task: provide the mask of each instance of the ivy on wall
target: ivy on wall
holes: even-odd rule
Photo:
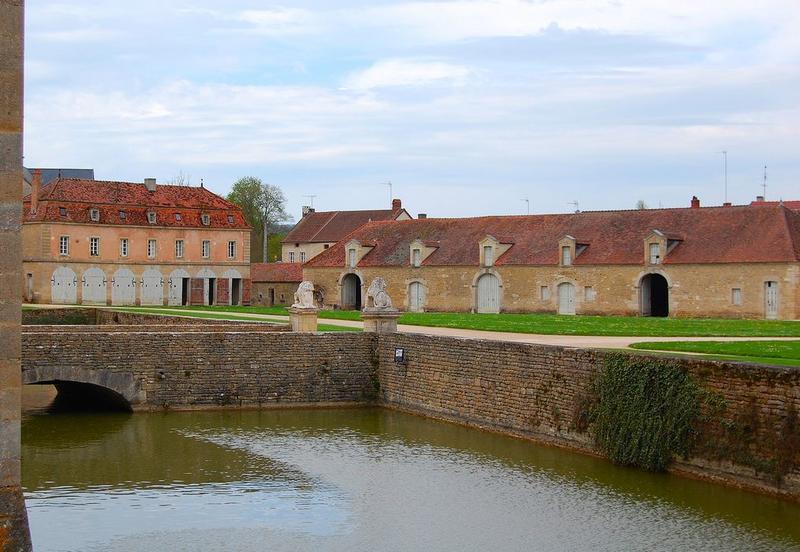
[[[700,415],[705,393],[693,380],[687,372],[669,361],[611,353],[606,359],[605,363],[595,382],[594,399],[589,407],[589,418],[597,444],[616,464],[634,466],[653,471],[665,470],[675,455],[686,455],[691,448],[695,423]]]

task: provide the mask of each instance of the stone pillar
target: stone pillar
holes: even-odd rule
[[[313,333],[317,331],[318,309],[313,307],[295,307],[293,306],[288,309],[290,314],[290,320],[292,331],[294,332]]]
[[[362,311],[361,315],[363,322],[363,329],[365,332],[382,333],[393,333],[397,332],[397,321],[401,314],[397,309],[373,309],[367,308]]]
[[[0,252],[0,350],[0,552],[15,552],[32,550],[25,507],[21,489],[20,463],[21,375],[20,352],[21,297],[23,289],[21,239],[21,200],[23,180],[22,163],[23,81],[23,22],[24,4],[22,0],[0,0]]]

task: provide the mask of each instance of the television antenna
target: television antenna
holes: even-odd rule
[[[314,198],[318,196],[311,194],[307,194],[309,195],[304,195],[301,197],[308,198],[309,198],[310,207],[313,208],[314,206]]]
[[[389,202],[390,206],[392,204],[393,196],[392,188],[393,186],[391,181],[388,181],[383,183],[384,185],[388,186],[389,194]]]
[[[569,205],[573,205],[575,210],[574,212],[576,213],[580,213],[579,203],[578,200],[575,200],[571,202],[568,202]]]
[[[523,198],[520,200],[526,203],[526,214],[529,215],[530,215],[530,202],[529,198],[525,197],[527,198]]]
[[[723,162],[724,184],[724,202],[727,203],[728,199],[728,177],[727,154],[727,150],[723,150],[721,153],[723,157]]]
[[[764,167],[762,187],[763,192],[762,193],[762,197],[766,200],[767,177],[767,165],[764,165]]]

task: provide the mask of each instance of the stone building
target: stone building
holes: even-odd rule
[[[251,265],[252,293],[252,304],[267,306],[291,306],[294,293],[302,280],[302,265],[298,263],[290,263],[280,262],[278,263],[256,263]]]
[[[361,308],[366,284],[378,275],[385,279],[396,305],[409,311],[539,312],[578,314],[772,318],[793,319],[800,317],[800,213],[779,204],[701,208],[695,197],[690,208],[521,216],[499,216],[457,219],[425,219],[368,223],[304,265],[304,278],[326,291],[326,307]]]
[[[408,220],[412,218],[403,207],[400,199],[393,199],[391,209],[318,212],[309,207],[303,207],[303,217],[286,236],[282,241],[282,261],[292,263],[303,263],[318,255],[361,226],[371,221],[402,220]]]
[[[26,301],[38,303],[131,305],[248,304],[250,300],[249,227],[239,207],[202,187],[157,185],[154,179],[146,179],[144,183],[134,183],[58,178],[45,186],[41,186],[41,173],[34,170],[33,191],[24,201],[23,226],[23,294]]]

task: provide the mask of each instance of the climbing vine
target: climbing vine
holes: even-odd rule
[[[594,396],[589,414],[598,446],[617,464],[635,466],[652,471],[664,471],[675,455],[686,455],[691,447],[695,423],[701,413],[704,392],[692,379],[688,373],[669,361],[659,359],[613,354],[607,357],[604,367],[595,382]]]

